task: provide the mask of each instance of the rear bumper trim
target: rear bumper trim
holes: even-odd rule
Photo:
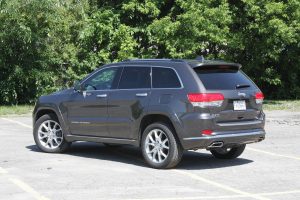
[[[262,141],[265,137],[265,131],[262,129],[258,129],[254,130],[234,131],[228,132],[230,131],[222,132],[215,132],[213,136],[192,137],[187,138],[183,138],[183,146],[185,149],[202,148],[208,148],[212,143],[217,142],[223,142],[225,147],[226,146],[227,146],[239,144],[247,144]]]
[[[259,120],[256,120],[252,121],[248,121],[234,122],[218,123],[216,124],[221,127],[232,126],[238,126],[253,125],[261,124],[264,122]]]

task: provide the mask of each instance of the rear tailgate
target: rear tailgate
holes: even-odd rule
[[[261,94],[261,93],[257,86],[240,70],[235,66],[217,66],[202,66],[194,69],[206,89],[206,93],[219,93],[224,95],[224,101],[220,107],[209,107],[210,113],[214,115],[214,127],[211,128],[216,132],[220,131],[243,130],[259,128],[263,128],[264,124],[264,115],[262,112],[262,102],[257,101],[257,94]]]

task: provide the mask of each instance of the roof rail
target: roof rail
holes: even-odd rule
[[[184,60],[180,59],[170,59],[170,61],[179,62],[186,62]]]
[[[185,62],[184,60],[180,59],[173,59],[163,58],[159,58],[155,59],[154,57],[154,59],[150,58],[146,58],[142,59],[136,58],[138,59],[125,59],[120,62],[138,61],[146,61],[144,62],[149,61],[159,61],[157,62],[162,61],[166,61],[181,62]]]

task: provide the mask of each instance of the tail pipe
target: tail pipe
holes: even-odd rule
[[[225,143],[221,142],[214,142],[207,147],[209,148],[218,148],[223,147],[223,144]]]

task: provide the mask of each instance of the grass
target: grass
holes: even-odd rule
[[[0,116],[15,115],[29,114],[33,111],[33,107],[35,106],[31,105],[21,105],[5,106],[1,106],[0,104]]]
[[[300,111],[300,100],[265,100],[263,106],[264,110],[270,110],[268,111],[277,110],[294,111]]]

